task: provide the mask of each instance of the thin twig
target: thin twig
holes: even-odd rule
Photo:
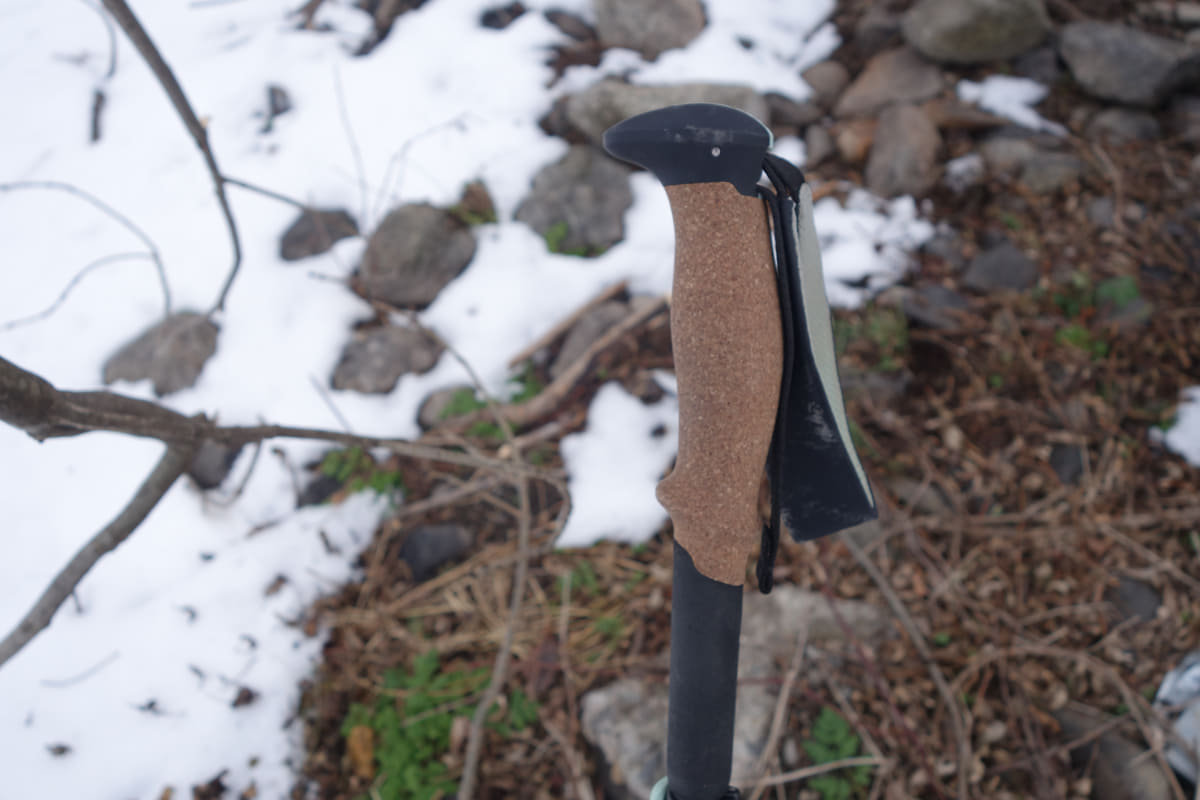
[[[950,716],[958,746],[957,795],[962,800],[969,797],[968,779],[971,760],[971,745],[967,726],[960,714],[961,709],[920,630],[888,580],[852,537],[842,537],[843,542],[880,590],[921,656]]]
[[[311,209],[309,205],[296,199],[280,193],[246,181],[228,176],[223,174],[220,179],[225,183],[263,196],[297,208],[303,211],[307,211]]]
[[[136,16],[124,0],[102,0],[103,4],[137,49],[163,87],[186,128],[202,153],[213,183],[220,207],[228,227],[233,253],[232,265],[215,304],[210,313],[215,313],[224,309],[226,299],[240,268],[242,255],[240,239],[235,221],[226,196],[223,179],[208,141],[206,129],[196,115],[176,78]]]
[[[606,287],[570,314],[563,318],[540,337],[508,360],[508,368],[514,368],[533,357],[537,352],[546,347],[565,334],[586,314],[601,304],[626,291],[628,282],[623,280]]]
[[[354,161],[360,192],[362,218],[366,225],[368,212],[367,201],[367,187],[364,164],[360,148],[350,120],[339,70],[335,64],[333,71],[335,92],[340,118]]]
[[[49,625],[56,611],[72,593],[79,582],[99,559],[120,545],[140,524],[187,468],[194,453],[194,448],[171,444],[128,504],[115,518],[80,549],[55,577],[30,610],[17,625],[0,643],[0,668],[35,636]]]
[[[484,724],[492,705],[499,695],[507,674],[507,667],[520,618],[528,573],[529,557],[529,542],[531,534],[531,517],[529,499],[529,488],[527,480],[522,479],[517,482],[520,514],[518,521],[518,555],[514,578],[509,616],[504,637],[494,663],[488,688],[472,719],[458,796],[464,800],[470,800],[474,797],[478,766],[483,744]]]
[[[7,331],[47,319],[57,311],[65,302],[73,290],[87,275],[96,270],[114,263],[135,259],[141,259],[154,260],[150,254],[138,251],[114,254],[100,258],[90,263],[77,272],[67,284],[56,299],[44,309],[28,316],[8,321],[0,325],[0,331]]]
[[[767,766],[776,753],[790,706],[792,688],[797,678],[803,663],[808,631],[807,624],[803,623],[796,639],[796,643],[789,668],[784,678],[776,704],[766,743],[753,768],[752,773],[760,776],[748,800],[758,800],[767,787],[766,779],[770,777],[766,773]]]
[[[766,786],[774,786],[804,780],[838,770],[862,766],[883,766],[887,761],[873,756],[861,756],[833,761],[818,765],[802,768],[766,778],[763,781]]]
[[[164,300],[164,316],[169,316],[172,308],[171,298],[164,267],[157,248],[148,235],[128,218],[92,194],[71,184],[57,181],[33,181],[0,183],[0,192],[18,191],[30,189],[58,191],[80,198],[120,224],[136,236],[146,247],[157,269]]]

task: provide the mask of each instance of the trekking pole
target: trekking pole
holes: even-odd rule
[[[729,800],[740,796],[730,784],[739,640],[746,561],[758,539],[761,543],[757,573],[759,589],[769,593],[780,530],[786,526],[797,540],[813,539],[875,517],[874,501],[866,475],[852,445],[836,368],[831,325],[812,213],[812,192],[797,167],[767,152],[773,141],[769,130],[754,117],[723,105],[689,104],[659,109],[627,119],[605,132],[604,146],[612,155],[648,169],[664,184],[672,209],[676,246],[671,306],[671,332],[679,399],[679,449],[674,470],[658,485],[658,497],[674,521],[674,550],[667,758],[668,776],[654,788],[654,800]],[[770,514],[765,523],[759,510],[764,475],[770,492]],[[764,171],[770,186],[758,185]]]

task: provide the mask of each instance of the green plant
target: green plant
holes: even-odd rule
[[[600,584],[595,570],[590,561],[581,559],[573,568],[570,574],[570,586],[572,593],[580,591],[587,597],[593,597],[599,589]],[[560,577],[557,582],[560,596],[564,579]]]
[[[487,668],[442,670],[437,652],[432,650],[415,659],[411,671],[391,669],[384,674],[384,690],[373,704],[353,703],[342,724],[341,734],[348,739],[355,728],[366,725],[374,732],[374,759],[378,770],[371,797],[383,800],[431,800],[435,797],[452,795],[457,789],[457,782],[451,779],[441,757],[449,748],[451,727],[456,716],[471,716],[473,709],[462,705],[462,701],[485,686],[490,672]],[[494,706],[489,715],[488,728],[507,738],[537,721],[538,706],[518,688],[508,696],[506,711]]]
[[[509,379],[508,383],[513,386],[509,396],[509,403],[523,403],[537,396],[545,387],[537,375],[531,362],[526,361],[519,373]]]
[[[592,624],[596,631],[610,640],[616,640],[620,638],[624,632],[625,628],[623,621],[619,617],[613,616],[603,616],[594,620]]]
[[[396,469],[382,469],[373,458],[361,447],[355,446],[345,449],[328,451],[323,457],[319,468],[322,474],[332,477],[350,493],[355,493],[369,489],[380,495],[388,495],[404,489],[403,475]]]
[[[1059,344],[1068,345],[1084,351],[1097,360],[1105,357],[1108,353],[1108,343],[1102,339],[1095,337],[1087,326],[1077,323],[1073,323],[1057,331],[1055,338]]]
[[[940,648],[949,646],[952,642],[952,638],[950,634],[945,632],[938,632],[931,637],[931,641],[935,646]]]
[[[1140,292],[1136,279],[1128,275],[1123,275],[1101,282],[1096,288],[1095,297],[1098,302],[1112,304],[1117,310],[1121,310],[1140,298]]]
[[[498,220],[494,209],[489,207],[481,210],[477,210],[469,207],[464,203],[459,203],[449,209],[449,213],[464,224],[471,227],[486,224],[494,223]]]
[[[447,419],[468,414],[486,407],[486,403],[478,398],[474,389],[464,387],[455,391],[439,415],[439,419]]]
[[[559,221],[550,226],[544,233],[543,237],[550,252],[567,255],[580,256],[599,255],[604,251],[585,247],[565,248],[565,241],[569,234],[569,227],[566,221]]]
[[[860,744],[858,736],[854,734],[848,722],[832,707],[824,706],[813,725],[810,738],[802,742],[802,747],[816,765],[826,764],[858,755]],[[808,782],[808,787],[821,794],[822,800],[847,800],[870,783],[870,766],[863,765],[840,770],[815,777]]]
[[[893,372],[901,369],[908,350],[909,338],[907,319],[900,310],[882,305],[871,305],[855,316],[834,318],[833,326],[835,349],[838,355],[843,355],[854,342],[866,342],[876,359],[871,368],[883,372]]]

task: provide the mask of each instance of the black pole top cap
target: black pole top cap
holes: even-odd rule
[[[715,104],[697,103],[665,107],[629,118],[608,129],[603,136],[604,147],[611,155],[649,170],[666,186],[695,183],[730,182],[742,195],[755,196],[764,156],[772,143],[772,135],[769,129],[753,116],[734,108]]]

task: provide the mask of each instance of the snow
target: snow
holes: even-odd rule
[[[476,258],[420,317],[468,359],[491,392],[505,390],[509,358],[603,288],[625,279],[636,294],[662,295],[670,289],[673,242],[667,197],[650,175],[635,174],[625,242],[589,261],[548,253],[541,237],[511,218],[537,170],[561,156],[566,146],[535,123],[560,93],[620,72],[636,82],[736,81],[802,98],[807,92],[798,72],[836,48],[830,1],[708,0],[709,28],[693,45],[648,64],[631,52],[611,52],[598,67],[576,68],[556,87],[544,61],[562,35],[539,12],[552,7],[590,14],[588,0],[526,0],[531,10],[502,32],[476,25],[489,0],[435,0],[399,18],[389,38],[366,58],[351,55],[371,24],[350,0],[326,0],[311,32],[296,29],[295,0],[226,3],[153,3],[133,4],[201,116],[223,172],[317,205],[350,208],[367,232],[398,202],[453,203],[468,180],[483,179],[496,202],[500,223],[479,227]],[[390,503],[362,494],[340,505],[295,510],[294,475],[325,450],[318,442],[276,441],[254,459],[244,452],[224,488],[206,494],[181,479],[128,541],[97,564],[46,631],[0,669],[0,752],[5,753],[4,797],[158,798],[167,786],[180,795],[222,771],[236,794],[253,783],[260,797],[283,797],[300,757],[297,687],[317,663],[321,643],[292,625],[315,598],[355,576],[354,561]],[[109,39],[101,17],[83,5],[11,0],[0,13],[0,71],[6,90],[0,181],[66,181],[92,193],[143,229],[160,251],[176,309],[208,309],[225,279],[232,251],[200,156],[150,71],[119,33],[115,74],[106,79]],[[425,376],[405,376],[388,397],[323,392],[354,322],[372,316],[368,307],[338,283],[354,270],[364,239],[345,239],[326,255],[291,265],[278,260],[278,237],[296,215],[287,205],[230,186],[244,251],[243,267],[221,316],[218,349],[194,386],[160,401],[180,413],[217,415],[224,424],[280,423],[391,436],[415,436],[417,406],[430,392],[468,380],[462,366],[447,356]],[[81,268],[109,255],[144,250],[139,238],[78,198],[52,189],[0,193],[0,354],[65,389],[97,389],[104,359],[161,317],[163,299],[152,265],[145,258],[113,262],[87,274],[52,316],[14,328],[2,325],[49,307]],[[67,559],[123,507],[161,455],[160,444],[104,433],[39,443],[0,425],[0,482],[9,546],[0,565],[0,636],[12,628]],[[652,494],[674,451],[676,405],[668,378],[664,400],[645,406],[616,386],[603,387],[592,403],[587,428],[562,442],[575,504],[561,544],[588,544],[600,537],[640,542],[665,519]],[[910,198],[885,202],[853,190],[844,206],[831,197],[816,204],[830,301],[850,307],[902,275],[908,251],[933,233]],[[269,84],[285,87],[294,107],[261,132]],[[88,143],[92,92],[101,85],[106,95],[100,142]],[[126,395],[155,399],[145,383],[113,387]],[[243,687],[258,693],[253,704],[231,707]],[[781,140],[779,151],[800,160],[802,144]]]
[[[1178,407],[1174,424],[1164,433],[1152,428],[1152,433],[1164,443],[1167,448],[1180,455],[1193,466],[1200,467],[1200,385],[1183,390],[1182,399]]]
[[[1041,117],[1032,107],[1042,101],[1048,92],[1046,88],[1032,79],[1001,75],[990,75],[981,82],[961,80],[957,87],[957,94],[962,101],[976,104],[981,108],[1011,120],[1021,126],[1062,136],[1068,132],[1063,126]]]

